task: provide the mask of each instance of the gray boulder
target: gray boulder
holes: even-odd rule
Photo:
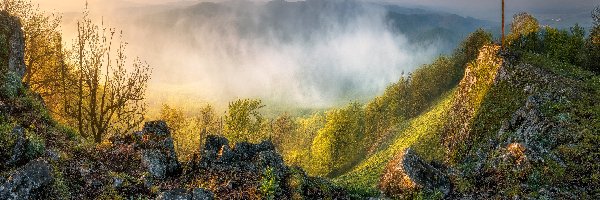
[[[13,147],[12,154],[10,159],[8,162],[9,165],[18,165],[22,163],[26,162],[26,143],[27,141],[23,128],[19,126],[18,126],[13,129],[12,133],[13,135],[16,139],[15,143]]]
[[[159,121],[152,121],[146,122],[143,128],[142,132],[145,133],[151,133],[158,136],[169,137],[171,136],[170,130],[166,122],[161,120],[157,120]]]
[[[25,46],[23,30],[20,28],[22,27],[18,18],[11,16],[5,11],[0,11],[0,20],[2,24],[5,24],[8,30],[3,30],[5,35],[8,48],[8,72],[14,73],[17,77],[21,78],[24,76],[25,70],[24,56]]]
[[[166,160],[165,156],[159,150],[153,149],[147,149],[142,151],[142,164],[146,167],[148,172],[154,177],[152,178],[160,179],[162,179],[166,178],[167,167]]]
[[[153,177],[157,179],[163,179],[170,176],[175,176],[182,172],[181,166],[178,160],[174,147],[173,140],[171,136],[170,131],[167,125],[164,121],[153,121],[149,122],[146,122],[142,132],[142,137],[145,138],[140,146],[142,148],[141,152],[142,156],[142,163]]]
[[[214,195],[211,191],[201,188],[197,188],[193,190],[192,195],[192,200],[212,200],[214,199]]]
[[[49,186],[53,180],[51,173],[51,167],[46,161],[39,159],[30,162],[12,174],[11,173],[10,178],[0,185],[0,199],[30,199],[38,197],[38,194],[44,192],[45,188]]]
[[[408,198],[422,190],[429,192],[434,192],[439,191],[446,197],[451,192],[451,184],[450,180],[444,171],[423,160],[410,148],[401,153],[394,160],[387,165],[382,176],[379,185],[379,187],[387,196]]]
[[[192,199],[192,195],[186,192],[188,191],[181,189],[175,189],[173,190],[165,191],[160,194],[159,195],[156,199],[159,200],[190,200]]]

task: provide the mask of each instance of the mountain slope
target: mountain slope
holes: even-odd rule
[[[454,190],[446,198],[504,198],[508,196],[518,198],[598,198],[600,194],[598,189],[600,149],[600,77],[593,73],[544,55],[532,53],[516,53],[509,51],[498,51],[499,47],[489,46],[481,49],[478,59],[467,66],[465,74],[457,89],[445,96],[430,110],[400,126],[392,143],[366,159],[352,171],[334,180],[356,193],[371,196],[379,194],[380,178],[385,175],[384,168],[394,166],[389,164],[409,148],[415,151],[423,162],[435,167],[444,164],[439,170],[449,175]],[[411,194],[409,185],[398,194],[383,192],[390,195],[403,198],[417,198],[413,195],[424,195],[433,198],[439,197],[436,189],[432,188]],[[420,170],[408,168],[404,170]]]
[[[386,145],[382,145],[382,149],[365,159],[351,171],[335,179],[335,182],[348,188],[353,191],[363,195],[374,195],[378,194],[377,186],[381,175],[387,163],[397,154],[401,152],[405,149],[417,143],[421,140],[435,140],[437,135],[442,127],[454,97],[454,92],[450,92],[442,96],[438,102],[428,111],[419,116],[400,125],[394,137],[390,143]],[[429,149],[428,155],[432,157],[439,156],[439,150]],[[438,142],[437,146],[441,148]]]

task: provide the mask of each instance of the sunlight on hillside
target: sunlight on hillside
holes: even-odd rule
[[[441,98],[438,103],[425,113],[413,119],[402,124],[400,129],[397,133],[392,143],[383,150],[379,151],[368,158],[355,167],[352,171],[333,180],[342,185],[344,185],[354,190],[364,190],[361,192],[373,193],[377,191],[377,184],[385,166],[394,156],[410,146],[416,143],[420,138],[438,134],[446,120],[447,114],[450,109],[456,92],[452,91]]]

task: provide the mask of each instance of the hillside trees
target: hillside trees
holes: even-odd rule
[[[364,130],[365,124],[363,107],[358,103],[354,102],[344,108],[331,110],[326,113],[326,123],[324,127],[318,131],[318,133],[313,142],[311,153],[313,161],[314,173],[319,175],[328,176],[334,176],[346,170],[353,166],[357,160],[365,155],[365,146],[363,142],[366,136]]]
[[[588,58],[587,61],[588,61],[586,66],[588,70],[593,71],[600,74],[600,62],[597,61],[600,60],[600,5],[595,7],[591,14],[594,26],[592,28],[589,36],[585,43],[586,47],[586,54]]]
[[[593,41],[600,36],[600,21],[600,8],[596,8],[592,13],[592,18],[595,24],[592,28],[588,37],[586,38],[585,29],[577,24],[569,29],[559,29],[551,27],[546,27],[540,28],[535,18],[527,13],[516,14],[511,25],[512,28],[508,40],[510,52],[520,55],[527,52],[539,54],[543,55],[550,59],[571,64],[598,73],[600,72],[600,63],[596,62],[600,59],[600,44]]]
[[[272,128],[271,133],[272,131],[272,141],[276,147],[280,150],[285,146],[290,146],[294,143],[297,138],[289,136],[295,135],[294,132],[297,128],[297,125],[294,119],[287,113],[283,113],[275,119],[273,121],[271,126]]]
[[[46,105],[55,115],[61,121],[65,121],[64,116],[56,115],[64,111],[63,107],[70,98],[68,91],[72,83],[72,68],[66,64],[66,52],[63,51],[62,38],[60,31],[61,16],[53,14],[47,14],[34,5],[30,1],[14,0],[6,0],[2,2],[2,7],[11,14],[20,18],[24,33],[25,45],[25,63],[27,67],[23,81],[32,90],[41,96],[46,103]]]
[[[183,108],[170,106],[166,104],[162,106],[160,113],[160,119],[165,121],[169,126],[174,141],[175,149],[180,159],[186,161],[190,159],[193,154],[197,151],[199,146],[201,146],[208,134],[219,134],[220,132],[218,117],[216,115],[214,109],[210,104],[203,107],[196,114],[187,114],[183,112]]]
[[[326,120],[326,116],[319,112],[317,112],[310,116],[303,118],[298,118],[294,120],[295,130],[288,135],[282,135],[284,143],[279,148],[283,155],[285,160],[287,164],[301,166],[305,169],[309,169],[313,166],[310,161],[310,151],[312,147],[313,140],[317,135],[320,129],[325,126]],[[289,143],[285,142],[289,140]]]
[[[510,26],[511,26],[511,33],[509,34],[507,39],[510,41],[514,40],[520,36],[525,35],[525,36],[532,33],[538,32],[540,27],[537,19],[528,13],[525,12],[521,12],[513,16],[513,20]]]
[[[365,111],[366,133],[373,136],[368,138],[370,147],[369,152],[375,151],[377,146],[387,139],[394,131],[394,126],[406,120],[418,115],[424,110],[428,108],[433,101],[445,92],[451,89],[459,82],[463,75],[465,66],[476,59],[480,50],[484,45],[491,44],[492,40],[492,35],[482,29],[478,29],[467,37],[454,52],[451,56],[442,56],[436,59],[433,63],[423,65],[408,76],[401,76],[399,80],[387,87],[383,95],[377,97],[366,105]]]
[[[99,142],[108,134],[121,134],[137,127],[142,120],[146,108],[143,102],[147,82],[150,77],[150,69],[148,65],[137,58],[129,65],[125,50],[126,43],[117,39],[116,30],[106,28],[93,24],[86,9],[82,20],[78,22],[78,33],[70,52],[62,47],[62,37],[59,30],[61,17],[53,15],[47,15],[41,11],[29,1],[17,0],[7,0],[2,2],[2,8],[12,14],[21,18],[25,35],[26,46],[25,53],[25,60],[27,68],[23,81],[34,91],[40,94],[56,119],[77,128],[81,135]]]
[[[251,99],[240,99],[229,103],[227,115],[225,117],[224,135],[232,142],[249,141],[257,141],[260,139],[266,139],[264,135],[261,135],[261,130],[264,120],[263,116],[258,110],[264,107],[261,100]]]

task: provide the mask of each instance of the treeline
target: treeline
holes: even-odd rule
[[[549,59],[571,64],[596,73],[600,73],[600,43],[600,7],[596,7],[591,14],[594,25],[587,35],[584,28],[576,24],[568,30],[562,30],[547,26],[540,26],[537,19],[528,13],[522,13],[515,15],[511,27],[511,33],[507,38],[507,48],[512,52],[516,53],[516,56],[521,56],[525,53],[532,53],[542,55]]]
[[[6,0],[1,2],[0,7],[6,12],[19,18],[23,28],[26,46],[25,51],[25,62],[27,67],[23,81],[29,88],[41,96],[54,118],[61,122],[77,129],[80,135],[97,143],[101,142],[109,137],[119,135],[136,129],[144,119],[146,107],[144,100],[147,84],[150,77],[150,66],[138,58],[129,59],[126,52],[126,42],[122,40],[121,33],[115,29],[96,24],[91,20],[87,8],[83,13],[83,17],[77,21],[77,37],[73,39],[71,48],[65,47],[60,28],[61,17],[54,14],[47,14],[29,1],[23,0]]]

